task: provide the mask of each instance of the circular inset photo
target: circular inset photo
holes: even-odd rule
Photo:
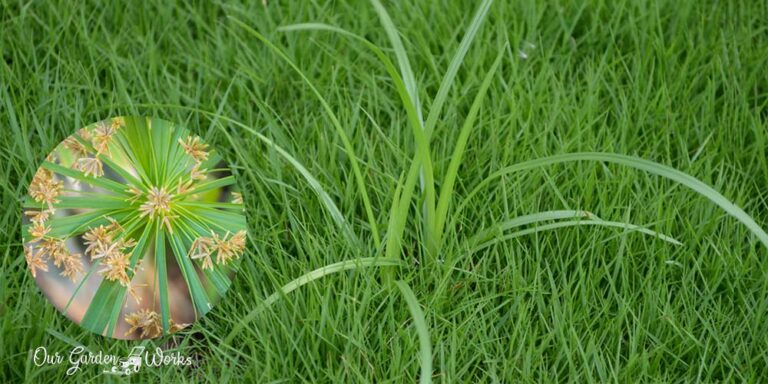
[[[241,194],[234,189],[235,180],[227,165],[213,149],[183,127],[161,119],[141,117],[115,117],[80,129],[57,146],[47,157],[32,179],[24,203],[22,234],[27,265],[37,284],[50,302],[70,319],[89,331],[119,339],[156,338],[182,329],[206,314],[224,295],[230,286],[246,246],[246,222]]]

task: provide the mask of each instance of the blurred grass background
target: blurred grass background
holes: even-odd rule
[[[332,275],[297,290],[262,313],[232,343],[221,342],[243,317],[280,286],[309,271],[341,260],[377,255],[343,146],[318,100],[290,67],[228,17],[242,20],[282,48],[329,101],[357,152],[382,233],[397,180],[415,150],[404,111],[380,62],[357,43],[330,33],[281,33],[278,26],[302,22],[324,22],[348,29],[389,50],[389,42],[372,6],[366,2],[199,2],[192,4],[72,2],[0,1],[0,207],[0,382],[59,382],[68,366],[35,367],[28,354],[39,345],[66,354],[74,345],[125,356],[135,343],[105,339],[73,325],[46,301],[25,269],[20,236],[20,199],[41,159],[76,128],[110,116],[144,114],[182,123],[228,156],[245,194],[252,246],[226,299],[187,332],[143,345],[170,347],[199,359],[197,367],[143,370],[132,380],[175,382],[414,382],[419,376],[419,343],[404,299],[380,283],[376,268]],[[768,289],[766,251],[745,229],[710,202],[673,183],[619,166],[578,162],[508,176],[475,197],[457,226],[448,229],[445,257],[458,261],[450,268],[427,268],[423,260],[417,202],[408,223],[403,255],[410,267],[398,270],[398,277],[409,281],[426,315],[433,347],[434,380],[442,382],[674,382],[761,381],[768,373]],[[437,176],[445,171],[461,123],[484,75],[501,49],[506,51],[469,142],[454,197],[456,203],[492,171],[523,160],[551,154],[595,150],[635,155],[676,167],[712,185],[762,223],[767,223],[768,146],[768,3],[758,1],[598,1],[496,2],[464,61],[431,141]],[[428,106],[474,12],[475,1],[385,2],[404,42],[419,85],[422,104]],[[584,209],[605,219],[643,223],[685,242],[681,248],[636,234],[595,227],[569,228],[508,241],[477,253],[468,252],[465,241],[485,226],[519,215],[554,209]],[[320,182],[368,247],[350,248],[311,188],[275,151],[238,126],[189,108],[214,112],[254,128],[294,155]],[[78,381],[101,381],[101,367],[90,366],[73,378]]]

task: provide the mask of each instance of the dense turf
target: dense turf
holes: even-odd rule
[[[442,382],[518,382],[759,381],[768,374],[768,250],[742,225],[708,200],[671,181],[627,167],[593,162],[566,163],[510,174],[495,180],[466,202],[467,195],[492,172],[531,158],[580,151],[602,151],[637,156],[675,167],[708,183],[767,227],[768,146],[768,5],[760,1],[729,2],[667,1],[644,4],[626,0],[571,4],[499,1],[491,7],[451,87],[429,143],[436,187],[440,191],[463,123],[486,74],[501,52],[501,62],[475,120],[458,172],[440,252],[431,254],[425,195],[417,184],[403,229],[402,267],[363,266],[325,275],[284,295],[271,296],[282,286],[312,270],[345,260],[385,256],[392,225],[392,202],[418,148],[404,106],[384,65],[363,43],[331,32],[277,31],[279,26],[307,22],[332,24],[369,39],[399,65],[389,37],[374,7],[366,2],[318,5],[313,2],[256,2],[154,7],[137,1],[126,5],[5,1],[0,6],[0,206],[0,362],[0,381],[58,382],[68,367],[36,368],[28,353],[40,344],[65,354],[75,345],[122,355],[136,344],[106,339],[75,326],[46,302],[26,270],[20,242],[20,196],[46,153],[78,127],[109,116],[145,114],[183,123],[230,157],[246,199],[252,245],[228,298],[185,333],[144,345],[173,347],[200,360],[194,369],[142,369],[140,380],[193,381],[413,382],[423,377],[424,324],[428,330],[433,379]],[[477,3],[449,1],[385,4],[409,58],[425,120],[441,81],[470,23]],[[480,231],[518,216],[553,210],[586,210],[605,220],[643,225],[684,242],[681,247],[641,233],[597,226],[566,227],[498,242],[476,252],[470,240]],[[313,84],[338,119],[339,127],[300,74],[241,23],[261,33],[287,56]],[[75,377],[81,382],[101,374],[102,367],[86,367]],[[367,207],[357,177],[361,177],[370,203]],[[350,146],[361,171],[354,173]]]

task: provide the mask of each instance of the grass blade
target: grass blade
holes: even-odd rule
[[[453,195],[453,191],[459,168],[461,164],[468,140],[483,101],[494,75],[500,64],[504,53],[503,49],[497,56],[491,68],[487,73],[475,98],[465,121],[459,134],[441,189],[436,209],[435,218],[435,223],[432,236],[434,240],[432,252],[433,255],[438,253],[441,246],[443,231],[448,209]]]
[[[426,136],[428,140],[430,139],[443,105],[447,99],[448,93],[452,86],[459,68],[463,62],[464,58],[480,27],[483,23],[494,0],[484,0],[478,8],[458,48],[451,61],[433,101],[430,108],[424,127]]]
[[[277,291],[268,297],[261,303],[247,314],[235,327],[225,339],[223,344],[230,344],[234,337],[238,335],[247,324],[254,320],[257,315],[263,310],[271,305],[279,299],[302,286],[331,274],[360,268],[377,266],[384,267],[403,266],[402,262],[398,260],[394,260],[383,258],[369,257],[350,260],[342,261],[319,268],[301,276],[286,284]]]
[[[429,142],[423,131],[418,112],[415,108],[410,95],[403,81],[391,61],[381,49],[366,39],[360,36],[340,28],[324,24],[312,23],[285,26],[280,29],[284,31],[321,30],[335,32],[360,41],[376,55],[384,65],[402,101],[416,142],[415,163],[420,166],[421,185],[425,199],[424,206],[425,226],[428,244],[433,242],[431,235],[434,231],[435,201],[434,177]],[[411,193],[407,193],[409,198],[400,200],[402,205],[409,206]]]
[[[57,164],[45,161],[41,166],[51,171],[86,183],[90,185],[100,187],[106,190],[108,190],[122,196],[126,196],[125,186],[121,184],[111,180],[103,178],[98,178],[90,176],[85,176],[83,172],[61,166]]]
[[[719,206],[731,216],[743,224],[768,248],[768,234],[756,223],[752,217],[713,188],[694,177],[671,167],[647,160],[625,155],[599,152],[584,152],[550,156],[523,162],[504,168],[492,174],[482,181],[470,192],[457,210],[456,215],[464,209],[471,198],[492,181],[504,175],[520,171],[532,169],[555,164],[582,161],[595,161],[619,164],[651,173],[677,182],[691,189]],[[458,217],[454,216],[454,220]]]
[[[102,281],[89,304],[80,324],[84,328],[98,334],[104,333],[110,319],[111,312],[104,309],[116,306],[120,307],[123,303],[116,303],[121,286],[117,283],[110,281]],[[108,336],[111,333],[107,332]]]
[[[424,229],[426,236],[427,250],[435,249],[436,240],[432,235],[435,231],[435,197],[434,178],[432,168],[432,161],[429,146],[429,139],[425,132],[422,114],[415,77],[406,51],[404,47],[398,31],[385,8],[379,0],[370,0],[373,5],[388,36],[396,57],[406,91],[410,97],[412,108],[415,112],[416,117],[413,123],[414,137],[417,143],[417,155],[421,155],[420,187],[425,199],[422,207],[424,218]],[[429,253],[434,257],[435,253]]]
[[[494,236],[502,235],[504,231],[529,224],[545,221],[564,219],[571,219],[580,218],[585,219],[594,218],[595,216],[589,212],[572,210],[553,210],[519,216],[495,225],[479,232],[468,242],[471,244],[478,244],[488,240]]]
[[[317,179],[313,176],[309,170],[305,167],[294,157],[284,149],[262,134],[251,128],[241,125],[241,127],[273,149],[298,171],[315,193],[328,211],[331,217],[342,230],[346,237],[354,242],[358,242],[359,240],[349,225],[341,212],[325,189]]]
[[[682,245],[681,242],[669,236],[664,235],[646,228],[632,224],[620,222],[597,220],[572,220],[569,221],[554,223],[535,227],[519,231],[492,239],[476,246],[471,252],[475,252],[500,242],[543,231],[575,226],[586,225],[593,225],[618,228],[623,228],[629,231],[633,231],[638,232],[659,238],[659,239],[675,245]]]
[[[399,260],[401,245],[401,237],[398,233],[397,226],[397,212],[399,208],[403,185],[403,176],[401,173],[392,199],[386,239],[386,255],[388,259]],[[393,268],[382,268],[382,281],[391,281],[394,279],[393,272],[394,274]]]
[[[411,67],[409,59],[399,35],[399,33],[387,11],[378,0],[370,0],[374,7],[387,34],[395,54],[402,76],[402,80],[411,99],[413,107],[418,115],[419,125],[422,130],[424,126],[422,119],[422,115],[415,77]]]
[[[409,286],[403,281],[396,281],[395,283],[403,296],[407,304],[413,320],[418,335],[420,346],[421,373],[419,382],[422,384],[427,384],[432,382],[432,357],[431,342],[429,332],[424,313],[421,308],[415,295]]]
[[[196,310],[196,318],[202,318],[212,307],[207,294],[201,282],[196,268],[188,256],[182,241],[178,236],[171,236],[169,240],[175,258],[189,290],[193,304]]]
[[[159,299],[160,303],[163,334],[168,334],[170,327],[170,316],[168,298],[168,281],[167,268],[166,253],[164,229],[158,225],[155,241],[155,261],[157,272],[157,276],[159,284]]]
[[[343,144],[353,170],[359,192],[361,195],[373,238],[377,249],[381,244],[381,242],[375,218],[365,186],[366,185],[352,145],[335,113],[322,95],[313,84],[291,59],[282,51],[257,31],[237,19],[232,18],[233,21],[262,42],[274,52],[290,66],[302,79],[317,97],[323,107],[328,115],[338,134]]]

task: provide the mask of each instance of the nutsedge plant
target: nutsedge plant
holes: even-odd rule
[[[178,331],[188,324],[177,319],[195,319],[205,315],[227,290],[246,246],[246,226],[242,205],[242,195],[233,190],[234,179],[218,154],[184,128],[162,120],[139,117],[116,117],[81,129],[61,143],[46,159],[32,179],[24,206],[28,223],[23,226],[24,250],[30,273],[37,279],[57,281],[65,277],[70,283],[56,282],[71,294],[61,310],[89,331],[117,338],[152,338]],[[170,270],[180,272],[190,300],[170,287]],[[82,311],[74,310],[80,303],[87,303]],[[94,293],[85,287],[97,285]],[[115,332],[118,327],[128,331]]]
[[[395,283],[409,307],[420,340],[421,382],[430,382],[433,375],[431,349],[427,323],[415,295],[404,281],[395,281],[395,267],[402,267],[402,244],[405,230],[415,201],[420,213],[411,219],[423,229],[420,243],[427,266],[451,265],[451,260],[441,260],[442,255],[452,255],[456,252],[444,252],[446,234],[460,221],[462,212],[472,205],[474,197],[491,183],[508,174],[552,165],[588,161],[617,164],[669,179],[689,188],[717,205],[748,228],[756,238],[768,248],[768,235],[752,217],[710,186],[694,177],[673,168],[652,161],[615,153],[570,153],[545,157],[507,166],[497,170],[477,185],[454,207],[454,188],[459,177],[464,155],[487,91],[494,83],[505,61],[505,49],[501,50],[484,76],[461,128],[456,134],[456,142],[446,169],[435,170],[430,147],[442,108],[455,81],[457,73],[469,48],[489,11],[493,1],[485,0],[480,4],[440,84],[424,120],[418,85],[399,33],[383,5],[377,0],[371,0],[386,32],[396,59],[397,68],[384,50],[362,36],[333,25],[317,23],[298,24],[281,27],[282,32],[305,31],[326,31],[350,38],[372,52],[380,61],[401,101],[415,144],[410,166],[402,172],[394,190],[383,240],[378,239],[379,226],[371,209],[365,183],[358,170],[358,158],[337,116],[322,94],[298,66],[279,48],[257,31],[235,18],[234,22],[259,40],[294,69],[322,104],[342,142],[354,172],[354,179],[362,198],[373,243],[372,257],[348,261],[343,268],[336,264],[313,271],[284,286],[279,292],[286,294],[303,285],[332,273],[358,267],[383,266],[382,280]],[[495,244],[524,235],[573,226],[592,225],[616,228],[647,235],[674,245],[683,245],[677,240],[637,224],[603,220],[586,211],[556,211],[552,210],[529,214],[498,223],[488,228],[477,228],[477,233],[465,242],[470,252],[478,252]],[[346,219],[339,217],[339,210],[322,187],[295,158],[259,133],[239,122],[224,118],[266,142],[295,167],[317,193],[331,216],[345,233],[353,232]],[[273,295],[245,317],[226,338],[225,342],[231,341],[265,306],[273,303],[278,296]],[[384,245],[384,256],[380,258],[378,252]],[[358,246],[358,241],[352,241],[350,246]],[[442,174],[442,179],[437,181],[436,174]]]

